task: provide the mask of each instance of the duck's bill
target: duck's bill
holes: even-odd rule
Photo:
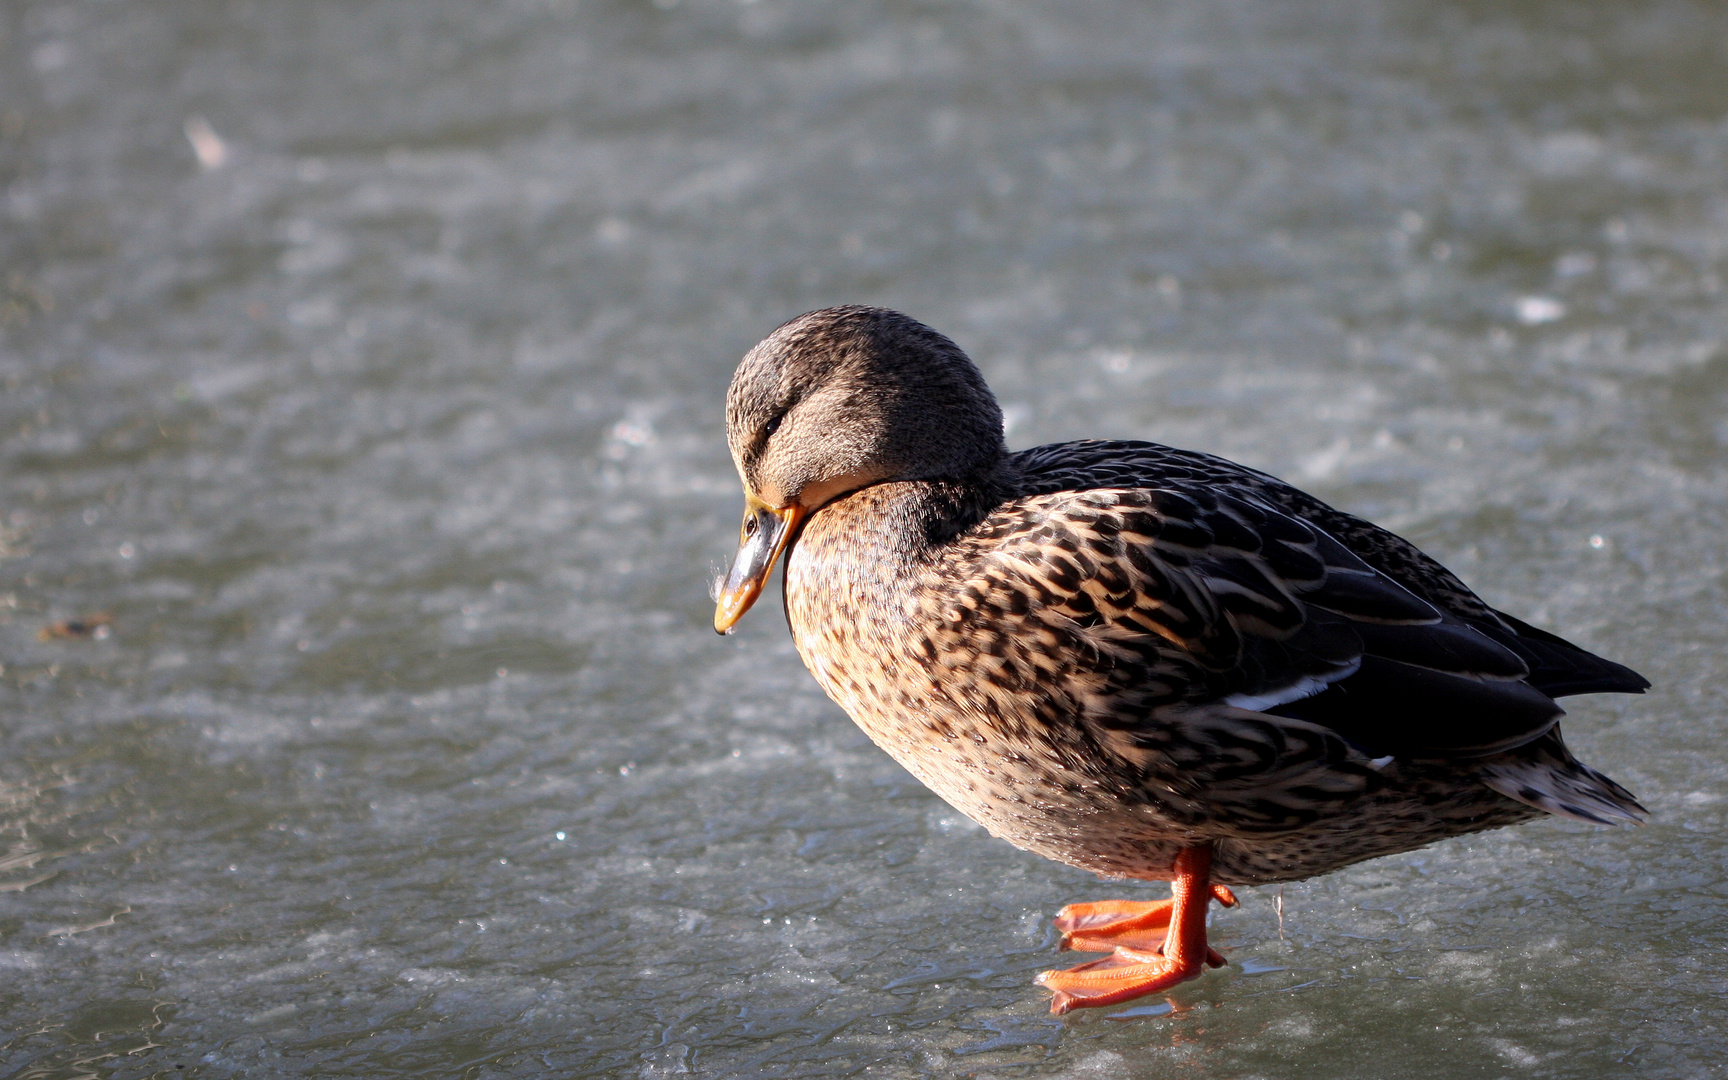
[[[714,623],[717,633],[726,634],[754,603],[763,589],[777,560],[807,512],[797,504],[782,508],[770,507],[748,493],[739,546],[718,598]]]

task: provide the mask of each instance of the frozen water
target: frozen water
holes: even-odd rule
[[[1720,1075],[1728,1031],[1728,753],[1722,740],[1728,406],[1722,284],[1728,265],[1728,100],[1720,74],[1728,11],[1707,4],[1503,5],[1400,2],[1017,4],[980,0],[529,0],[363,4],[20,0],[0,8],[0,1069],[13,1077],[508,1076],[1572,1077]],[[1657,683],[1649,697],[1576,702],[1569,741],[1648,802],[1654,823],[1619,833],[1551,821],[1446,844],[1290,887],[1254,890],[1213,925],[1234,966],[1130,1009],[1052,1020],[1031,975],[1058,962],[1047,920],[1062,902],[1149,891],[1104,883],[998,844],[910,781],[816,692],[768,604],[725,641],[711,634],[707,583],[732,544],[740,502],[722,440],[720,398],[736,357],[785,316],[848,300],[896,305],[949,332],[977,357],[1007,406],[1015,446],[1084,435],[1147,437],[1231,454],[1408,533],[1502,606],[1640,668]]]

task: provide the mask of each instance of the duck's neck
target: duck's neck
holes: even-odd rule
[[[855,491],[816,511],[794,543],[788,565],[801,567],[806,582],[817,586],[823,574],[838,573],[846,579],[869,579],[882,587],[923,566],[977,525],[1014,492],[1017,478],[1007,455],[965,477],[889,481]]]
[[[1005,456],[990,468],[961,479],[931,479],[907,482],[896,486],[895,500],[908,525],[899,535],[906,546],[907,554],[919,559],[941,550],[972,529],[1012,494],[1016,479]]]

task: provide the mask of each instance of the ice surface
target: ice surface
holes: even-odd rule
[[[0,12],[0,1076],[462,1076],[1691,1077],[1721,1072],[1728,986],[1728,752],[1722,744],[1728,375],[1721,294],[1728,226],[1720,49],[1728,14],[1708,5],[1544,6],[1378,2],[1037,4],[758,0],[230,4],[21,0]],[[1213,926],[1232,967],[1133,1007],[1051,1019],[1031,976],[1060,962],[1047,921],[1061,903],[1158,891],[1103,882],[1005,847],[934,799],[856,732],[804,674],[770,603],[723,641],[712,634],[707,584],[730,551],[741,503],[722,437],[720,399],[736,358],[782,318],[838,301],[891,304],[948,331],[976,356],[1003,400],[1016,446],[1079,436],[1145,437],[1230,454],[1407,533],[1501,606],[1639,668],[1657,684],[1649,697],[1573,701],[1567,739],[1651,806],[1652,825],[1616,832],[1551,821],[1458,841],[1282,889],[1252,890]],[[106,614],[107,638],[37,632]]]

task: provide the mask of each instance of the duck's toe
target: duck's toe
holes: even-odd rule
[[[1207,948],[1202,959],[1193,956],[1174,958],[1132,949],[1118,949],[1109,956],[1064,970],[1052,970],[1041,973],[1035,982],[1054,992],[1050,1011],[1058,1016],[1076,1008],[1108,1006],[1167,989],[1202,974],[1207,967],[1221,967],[1226,962],[1215,951]]]

